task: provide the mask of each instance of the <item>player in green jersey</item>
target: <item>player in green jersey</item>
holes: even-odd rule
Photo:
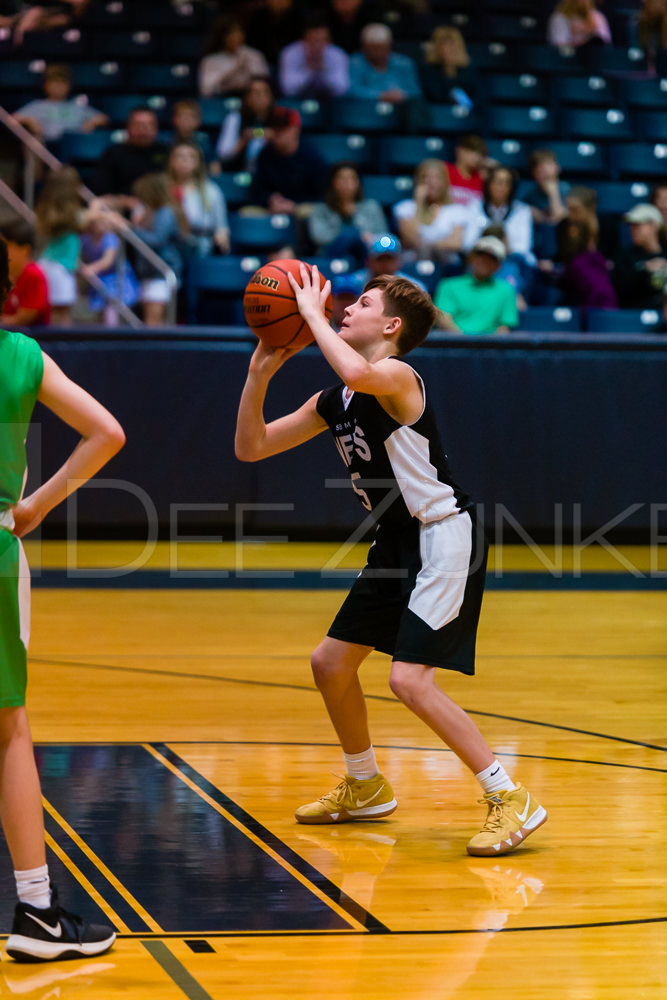
[[[72,381],[41,350],[36,341],[19,333],[0,330],[0,817],[15,871],[18,898],[12,930],[6,951],[17,960],[28,961],[86,957],[99,954],[112,946],[116,933],[108,926],[92,925],[63,909],[49,880],[40,784],[25,705],[30,586],[29,572],[20,539],[38,525],[48,512],[96,473],[124,444],[124,432],[116,420],[103,406]],[[26,436],[34,405],[39,400],[81,435],[81,439],[63,466],[31,495],[23,496],[26,474]],[[0,238],[0,307],[10,288],[7,246]]]

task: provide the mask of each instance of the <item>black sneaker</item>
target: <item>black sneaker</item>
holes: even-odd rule
[[[109,926],[89,924],[76,915],[70,913],[59,905],[56,889],[51,887],[51,905],[47,910],[19,902],[16,906],[12,930],[7,942],[6,950],[11,957],[20,962],[35,962],[62,959],[72,959],[99,955],[111,947],[116,937],[115,931]]]

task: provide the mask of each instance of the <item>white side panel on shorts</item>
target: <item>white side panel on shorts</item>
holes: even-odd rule
[[[429,440],[409,426],[405,425],[395,430],[386,440],[385,445],[390,462],[409,513],[424,523],[439,520],[457,512],[458,508],[452,487],[438,479],[437,470],[429,459]]]
[[[408,604],[409,609],[433,629],[439,629],[458,616],[463,600],[468,575],[472,545],[472,522],[469,514],[465,512],[442,521],[420,525],[420,548],[422,565]]]
[[[21,540],[19,540],[18,562],[19,566],[18,591],[20,624],[20,639],[26,649],[28,649],[30,634],[31,602],[30,579],[30,570]]]

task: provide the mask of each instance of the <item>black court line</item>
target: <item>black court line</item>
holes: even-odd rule
[[[327,878],[260,823],[250,814],[226,795],[217,787],[164,743],[151,743],[150,746],[163,756],[209,796],[296,870],[313,884],[328,898],[339,906],[370,933],[383,934],[389,933],[389,928]]]
[[[213,1000],[212,996],[207,992],[170,950],[161,939],[142,939],[141,943],[180,990],[191,1000]]]
[[[276,688],[306,692],[319,695],[318,689],[314,686],[289,684],[269,681],[263,681],[218,675],[197,674],[193,673],[116,665],[109,665],[44,658],[31,658],[32,662],[80,668],[152,675],[176,678],[263,687]],[[667,753],[667,747],[646,742],[557,724],[464,708],[468,714],[548,728],[642,747]],[[366,699],[401,705],[396,698],[384,695],[365,694]]]
[[[80,570],[44,569],[36,571],[31,579],[33,587],[58,589],[84,587],[88,589],[191,589],[329,590],[349,589],[359,571],[331,571],[324,575],[319,571],[287,570],[253,570],[237,572],[232,570],[185,570],[178,572],[167,570],[141,570],[125,573],[121,569],[85,569]],[[542,572],[504,571],[502,577],[489,573],[486,579],[486,589],[505,591],[664,591],[667,587],[667,576],[655,577],[648,575],[635,576],[625,572],[587,572],[578,576],[570,575],[554,576]]]

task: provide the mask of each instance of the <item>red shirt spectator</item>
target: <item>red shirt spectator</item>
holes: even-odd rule
[[[36,263],[28,262],[23,270],[5,301],[2,315],[3,319],[10,319],[20,313],[21,310],[33,310],[37,313],[30,325],[49,325],[51,312],[48,297],[48,288],[45,275]]]
[[[482,199],[484,183],[484,170],[487,165],[487,145],[483,138],[477,135],[469,134],[461,137],[456,143],[454,162],[446,164],[449,177],[452,201],[456,203],[467,205]]]
[[[446,167],[448,172],[452,199],[455,203],[466,205],[473,199],[481,200],[483,195],[483,179],[481,173],[478,172],[469,177],[464,176],[454,163],[446,163]]]

